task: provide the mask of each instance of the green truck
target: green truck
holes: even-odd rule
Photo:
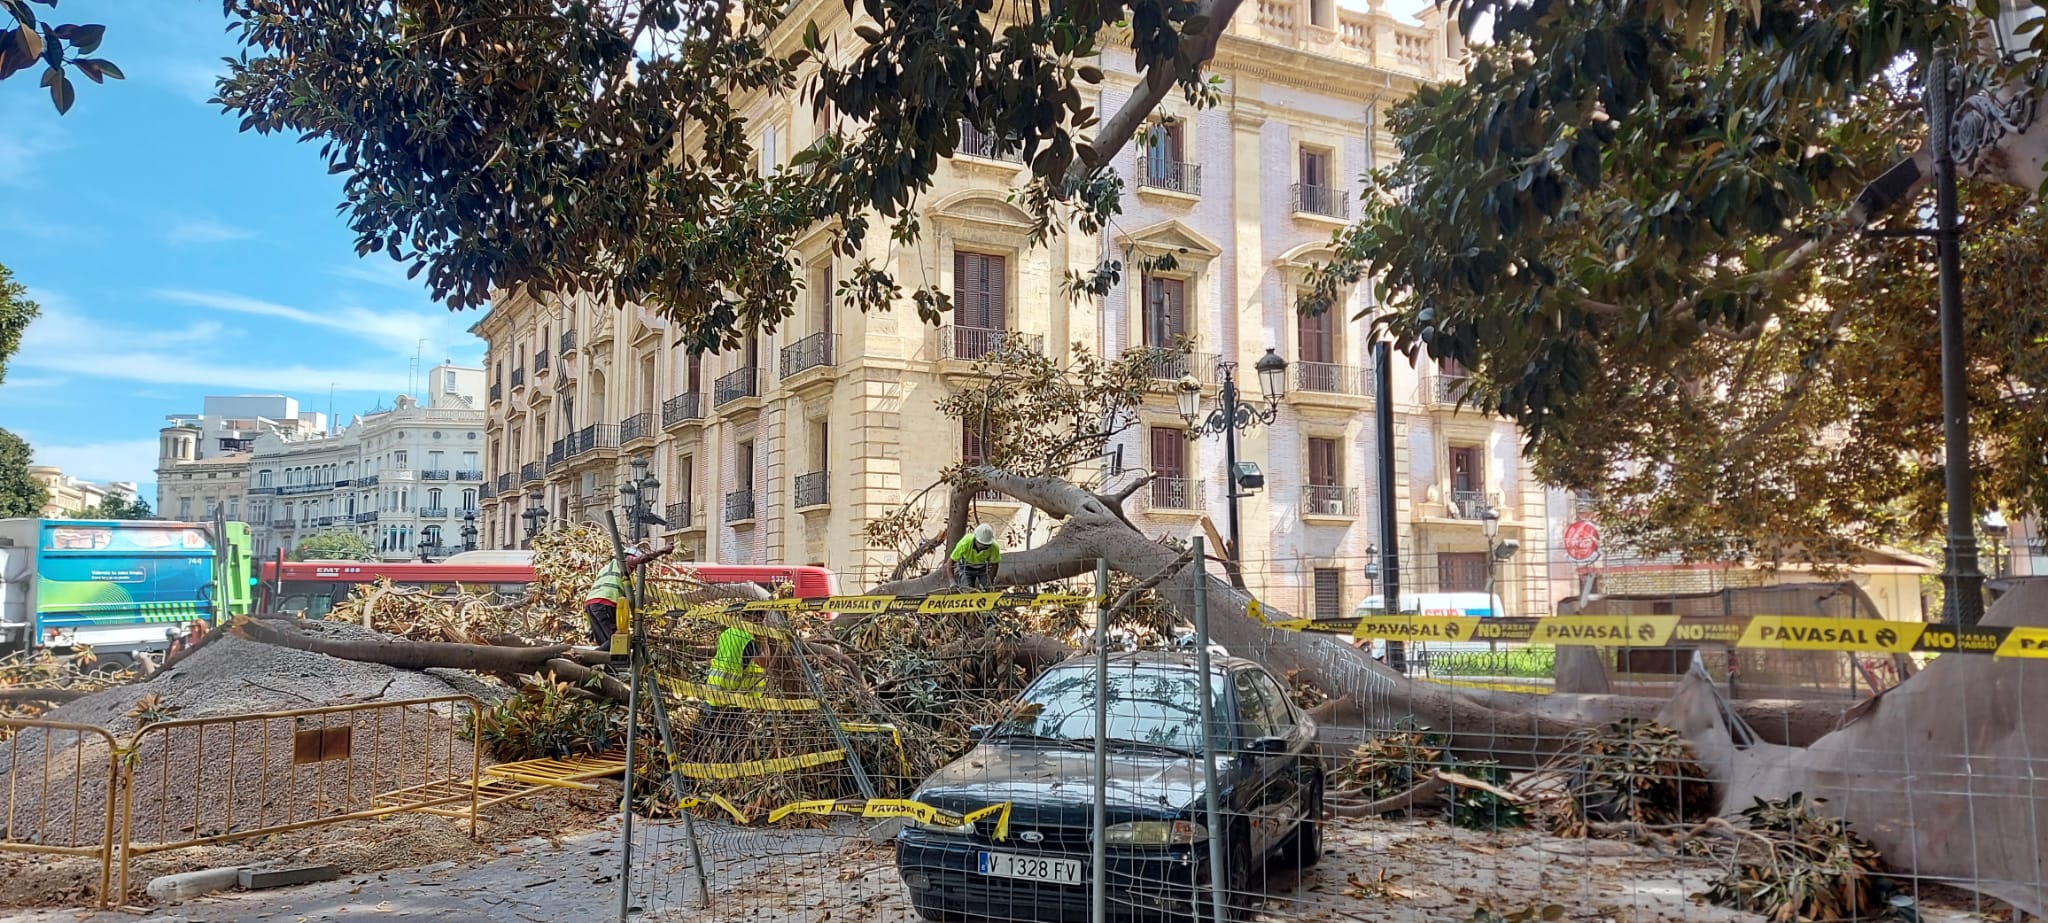
[[[202,523],[139,520],[0,519],[0,653],[44,648],[62,651],[83,645],[106,655],[164,650],[201,620],[210,625],[251,611],[255,575],[248,526],[231,520]]]

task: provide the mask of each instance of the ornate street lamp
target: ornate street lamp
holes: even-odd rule
[[[1201,384],[1191,375],[1184,376],[1177,385],[1176,397],[1179,413],[1187,425],[1187,439],[1194,440],[1204,435],[1221,434],[1224,438],[1227,481],[1229,547],[1226,555],[1233,563],[1231,574],[1233,585],[1243,587],[1239,499],[1264,486],[1264,478],[1255,463],[1237,461],[1237,434],[1260,425],[1269,425],[1276,419],[1279,402],[1285,393],[1286,362],[1270,347],[1254,366],[1266,405],[1264,409],[1241,403],[1234,379],[1235,362],[1219,362],[1218,367],[1221,378],[1220,403],[1204,417],[1201,411]]]
[[[460,531],[463,551],[467,552],[476,550],[478,534],[477,522],[477,513],[475,509],[465,509],[462,515],[463,525]]]
[[[527,495],[528,507],[520,514],[525,523],[525,535],[529,549],[547,515],[544,506],[545,497],[540,490],[534,490]]]
[[[646,457],[634,457],[629,464],[631,476],[619,489],[629,518],[632,540],[638,542],[645,534],[644,525],[667,526],[666,520],[651,511],[658,503],[660,482],[649,470],[649,463]]]

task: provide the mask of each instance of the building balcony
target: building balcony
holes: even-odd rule
[[[1147,508],[1152,511],[1167,511],[1198,512],[1205,508],[1205,495],[1200,481],[1181,477],[1160,477],[1153,480],[1147,487]]]
[[[714,384],[714,406],[723,406],[736,400],[759,396],[757,368],[750,367],[740,369],[718,378]]]
[[[794,506],[799,510],[829,506],[828,472],[822,470],[798,475],[794,478],[793,491]]]
[[[372,475],[354,480],[354,486],[361,488],[373,487],[378,485],[380,481],[380,477],[376,475]]]
[[[1362,396],[1370,393],[1367,369],[1324,362],[1297,361],[1289,365],[1294,372],[1294,391],[1321,394]]]
[[[542,482],[545,471],[543,465],[537,462],[529,462],[522,465],[520,471],[520,481],[525,484],[537,485]]]
[[[1044,335],[1024,333],[1010,330],[961,326],[944,326],[939,329],[939,355],[942,360],[976,361],[999,349],[1020,350],[1043,353],[1044,349]]]
[[[269,521],[269,527],[273,529],[284,530],[293,528],[297,521],[289,518],[282,519],[273,519]]]
[[[1196,196],[1200,195],[1201,168],[1199,164],[1178,161],[1156,160],[1141,155],[1137,176],[1137,186],[1142,189],[1156,189]]]
[[[838,335],[825,332],[820,332],[806,336],[783,348],[780,353],[781,367],[781,377],[786,380],[811,369],[834,366]]]
[[[576,458],[595,453],[606,454],[614,454],[619,446],[619,427],[605,424],[593,424],[580,429],[571,438],[571,443],[568,448],[569,457]]]
[[[490,385],[489,389],[488,398],[491,403],[498,403],[502,401],[503,397],[504,387],[502,382],[495,382]]]
[[[451,477],[451,473],[445,469],[429,469],[420,472],[420,479],[424,481],[448,481]]]
[[[338,489],[350,487],[354,485],[354,480],[349,478],[336,479],[333,483],[334,487]]]
[[[671,531],[689,531],[696,527],[694,523],[692,504],[690,500],[682,500],[667,504],[663,515]]]
[[[525,386],[526,380],[526,373],[524,368],[515,368],[512,372],[510,377],[512,389],[515,391]]]
[[[544,470],[552,472],[565,464],[570,452],[570,447],[575,437],[571,436],[556,440],[552,444],[543,462]]]
[[[702,392],[690,392],[667,399],[662,405],[662,425],[664,429],[672,428],[688,421],[702,421],[704,414],[704,405]]]
[[[392,470],[381,476],[393,482],[406,483],[410,483],[416,480],[416,472],[409,469],[402,469]]]
[[[577,347],[577,335],[575,330],[569,329],[561,332],[558,339],[559,343],[558,352],[565,355],[572,353]]]
[[[478,487],[478,496],[480,500],[489,500],[497,497],[497,490],[492,482],[486,481]]]
[[[754,521],[756,513],[754,493],[750,488],[730,492],[725,495],[725,521],[729,524],[734,524]]]
[[[1489,506],[1484,491],[1472,490],[1451,490],[1450,501],[1447,505],[1447,512],[1454,518],[1479,521]]]
[[[618,427],[618,441],[621,446],[633,444],[641,440],[652,440],[657,432],[653,424],[653,414],[648,411],[630,415],[622,419]]]
[[[1312,484],[1301,487],[1301,508],[1303,517],[1352,517],[1356,515],[1357,505],[1357,488],[1340,485],[1322,485]]]
[[[1192,376],[1204,384],[1213,384],[1218,381],[1217,368],[1222,359],[1221,354],[1180,351],[1164,347],[1146,346],[1136,348],[1151,367],[1151,378],[1161,381],[1177,381],[1184,377]]]
[[[980,130],[970,124],[963,121],[960,126],[960,142],[956,150],[956,155],[1019,164],[1023,163],[1021,149],[999,153],[996,136]]]
[[[1348,192],[1331,187],[1302,184],[1292,185],[1293,211],[1298,214],[1345,220],[1349,218]]]
[[[1421,397],[1425,403],[1441,407],[1454,408],[1464,401],[1470,393],[1472,382],[1469,375],[1435,372],[1429,374],[1424,378]]]
[[[550,356],[548,350],[543,349],[535,351],[532,366],[536,378],[549,370]]]
[[[335,485],[331,482],[315,484],[304,484],[286,485],[275,490],[278,495],[289,496],[310,494],[331,491]]]
[[[276,492],[276,488],[272,486],[256,486],[249,488],[247,492],[251,495],[274,495]]]
[[[457,469],[454,474],[454,479],[458,481],[465,481],[476,482],[484,480],[484,473],[479,469]]]
[[[316,519],[314,523],[316,527],[328,527],[334,525],[336,517],[330,516],[323,516]]]
[[[430,519],[439,520],[446,519],[450,513],[446,507],[423,507],[418,510],[418,517],[422,519]]]
[[[354,522],[358,524],[374,523],[378,521],[379,513],[375,511],[357,513],[354,517]]]
[[[496,478],[494,493],[498,495],[510,495],[512,492],[512,476],[510,473],[501,474]]]

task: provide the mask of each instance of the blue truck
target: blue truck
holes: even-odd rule
[[[44,648],[63,651],[82,645],[108,655],[163,650],[192,629],[195,620],[212,624],[249,612],[253,579],[250,538],[246,524],[238,522],[197,523],[142,520],[0,519],[0,654]]]

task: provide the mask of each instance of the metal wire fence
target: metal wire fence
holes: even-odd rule
[[[1551,603],[1489,612],[1441,611],[1424,587],[1414,605],[1368,604],[1374,589],[1346,580],[1338,616],[1316,611],[1316,570],[1363,568],[1365,558],[1286,561],[1304,585],[1261,586],[1274,562],[1246,562],[1247,590],[1233,588],[1194,540],[1191,556],[1162,545],[1156,588],[1116,606],[1145,574],[1094,576],[1097,561],[1071,561],[1074,583],[975,594],[939,584],[888,597],[739,600],[675,606],[643,621],[635,800],[643,825],[622,871],[626,915],[648,920],[891,921],[915,918],[1389,920],[2015,920],[2047,910],[2048,729],[2032,711],[2048,683],[2034,652],[2048,649],[2048,586],[2010,592],[1980,630],[1893,619],[1864,582],[1818,577],[1597,594],[1572,571],[1500,595]]]

